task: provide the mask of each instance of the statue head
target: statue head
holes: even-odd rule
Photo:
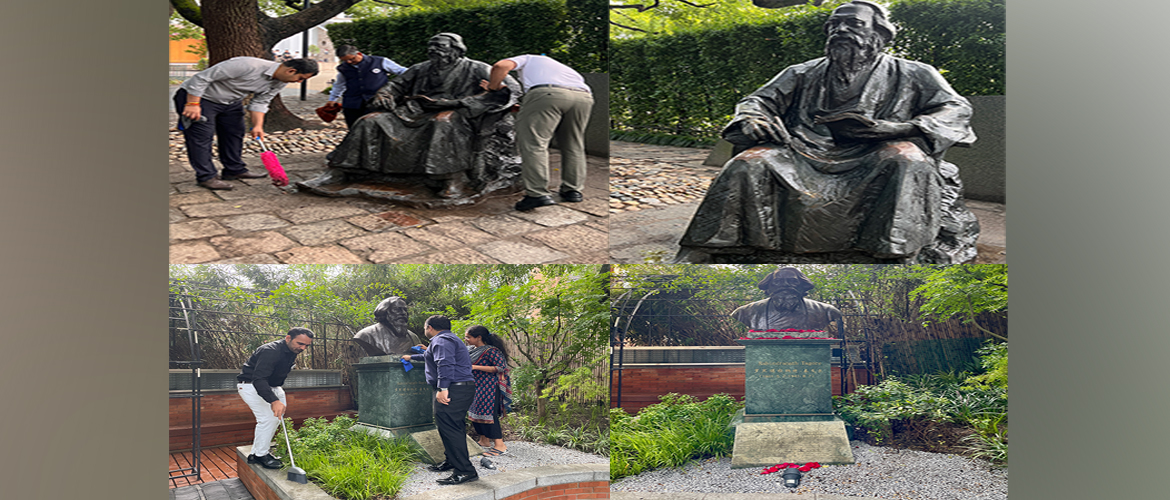
[[[397,335],[405,335],[408,315],[406,302],[403,298],[396,296],[392,296],[382,301],[376,307],[374,313],[377,322],[393,332]]]
[[[757,286],[780,305],[785,308],[790,308],[802,301],[805,295],[814,288],[813,283],[798,269],[791,267],[780,267],[761,281]]]
[[[455,33],[443,32],[434,36],[429,40],[427,50],[428,57],[432,63],[442,66],[446,66],[463,57],[467,49],[461,36]]]
[[[888,19],[888,11],[882,5],[866,0],[855,0],[836,8],[823,27],[827,38],[825,52],[830,61],[849,68],[871,62],[893,38],[896,33],[896,28]]]

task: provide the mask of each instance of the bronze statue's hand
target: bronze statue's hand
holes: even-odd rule
[[[776,129],[777,124],[771,120],[763,117],[749,117],[741,122],[741,130],[745,136],[759,143],[765,143],[786,144],[782,132]]]
[[[385,110],[390,110],[394,108],[395,102],[394,96],[389,94],[379,93],[369,101],[369,106],[373,108]]]

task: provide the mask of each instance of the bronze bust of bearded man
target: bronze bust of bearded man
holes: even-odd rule
[[[933,67],[881,52],[897,32],[884,7],[865,0],[857,0],[837,8],[826,23],[826,56],[788,67],[737,105],[733,120],[723,130],[723,138],[735,145],[734,156],[715,179],[682,238],[676,262],[703,263],[817,263],[836,262],[953,264],[974,259],[979,223],[963,203],[958,168],[942,158],[950,146],[969,145],[977,138],[969,126],[972,108]]]
[[[408,318],[406,301],[400,297],[393,296],[384,300],[376,306],[374,313],[377,323],[364,328],[354,335],[355,342],[363,348],[369,356],[373,356],[409,354],[412,346],[423,344],[420,337],[407,328],[407,322]]]
[[[812,330],[829,332],[831,323],[836,323],[840,328],[842,315],[836,307],[828,304],[804,298],[814,287],[813,283],[798,269],[791,267],[781,267],[763,279],[757,286],[767,294],[769,298],[742,306],[732,311],[731,316],[753,330],[777,329]],[[782,334],[797,337],[825,336],[807,332],[786,332]],[[764,336],[775,336],[775,334],[768,334]]]

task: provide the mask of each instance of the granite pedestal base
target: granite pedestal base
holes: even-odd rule
[[[354,367],[358,377],[358,424],[350,429],[386,438],[408,437],[420,449],[420,460],[429,463],[437,463],[445,459],[442,443],[433,419],[433,406],[434,390],[425,380],[423,362],[414,362],[412,370],[406,371],[399,356],[390,355],[362,358]],[[469,456],[481,455],[484,449],[467,437]]]
[[[817,417],[791,417],[791,421],[755,422],[744,422],[742,412],[733,419],[735,436],[731,464],[732,468],[766,467],[786,462],[797,463],[817,462],[823,464],[853,464],[854,460],[844,422],[836,417],[821,419]]]

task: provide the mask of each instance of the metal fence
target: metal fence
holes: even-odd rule
[[[691,287],[684,290],[671,290],[667,287],[628,286],[616,279],[611,292],[611,344],[617,351],[626,346],[684,347],[689,346],[737,346],[736,340],[749,329],[729,316],[735,308],[763,298],[756,287]],[[928,373],[941,370],[955,370],[973,367],[976,349],[990,336],[974,325],[955,319],[924,326],[919,322],[905,320],[889,314],[872,313],[877,309],[865,299],[837,297],[819,300],[833,304],[842,312],[844,345],[834,349],[834,356],[844,356],[845,363],[864,363],[871,373],[882,375],[893,374]],[[1007,332],[1006,318],[983,314],[977,320],[994,331]],[[618,355],[611,362],[611,370],[620,370]],[[664,282],[671,280],[669,275],[658,279]]]
[[[198,72],[198,70],[194,69],[194,65],[182,64],[169,64],[169,78],[172,79],[184,80]]]

